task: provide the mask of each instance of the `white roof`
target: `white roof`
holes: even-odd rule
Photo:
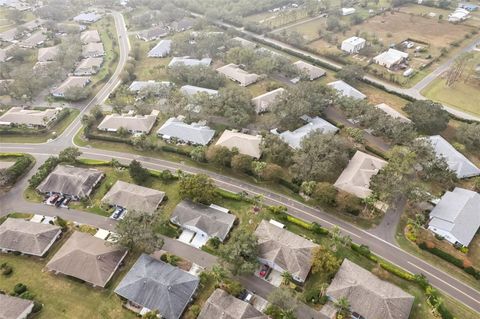
[[[403,122],[411,122],[411,120],[404,115],[399,112],[385,103],[382,103],[374,106],[379,109],[380,109],[390,116],[399,120]]]
[[[216,90],[205,88],[200,87],[191,85],[185,85],[180,88],[180,91],[184,94],[189,96],[193,96],[198,93],[205,93],[209,95],[217,95],[218,93],[218,91]]]
[[[283,93],[285,90],[282,88],[277,88],[277,89],[267,92],[252,99],[252,103],[254,104],[256,112],[259,113],[267,111],[271,104],[275,101],[276,97]]]
[[[141,115],[119,114],[111,114],[106,116],[98,126],[98,129],[102,130],[106,130],[115,131],[122,127],[130,131],[141,132],[148,134],[152,128],[155,122],[159,112],[157,110],[153,110],[150,115]]]
[[[425,138],[433,147],[437,155],[445,158],[448,165],[451,170],[455,172],[458,178],[465,178],[480,175],[480,169],[476,166],[442,137],[438,135]]]
[[[313,131],[319,130],[323,133],[334,133],[338,131],[338,128],[325,120],[319,117],[315,117],[313,118],[309,118],[309,122],[305,125],[293,131],[286,131],[282,132],[279,136],[294,149],[298,149],[303,138]]]
[[[373,58],[375,62],[379,64],[388,66],[388,67],[395,64],[408,57],[408,53],[407,53],[394,49],[391,48],[386,51],[380,54]]]
[[[218,140],[216,144],[217,145],[226,147],[230,149],[237,148],[240,154],[248,155],[258,159],[261,155],[261,151],[260,146],[262,140],[262,136],[255,136],[229,130],[225,130]]]
[[[168,87],[171,86],[171,82],[165,81],[158,82],[153,80],[149,80],[147,81],[133,81],[129,87],[129,90],[133,92],[137,92],[143,90],[141,89],[150,88],[155,89],[164,86]]]
[[[211,58],[207,58],[197,59],[186,57],[175,57],[174,56],[168,65],[170,67],[176,65],[180,65],[182,64],[186,66],[196,66],[201,65],[208,66],[210,65],[212,60]]]
[[[356,89],[344,82],[344,81],[339,80],[337,81],[331,82],[327,84],[329,86],[333,88],[338,91],[341,95],[349,97],[356,99],[365,99],[367,95],[365,95]]]
[[[107,230],[99,228],[95,234],[94,237],[96,237],[104,240],[107,239],[107,238],[110,234],[111,233]]]
[[[452,192],[448,191],[443,195],[440,201],[430,213],[431,220],[428,227],[434,227],[450,233],[461,243],[465,246],[468,246],[480,226],[480,194],[466,189],[456,187]]]
[[[235,81],[239,82],[241,86],[247,86],[257,81],[259,76],[258,75],[253,73],[249,73],[239,67],[238,65],[231,63],[216,69],[217,71],[218,72]]]
[[[170,53],[172,40],[160,40],[157,45],[150,50],[147,55],[149,57],[164,57],[168,55]]]
[[[299,69],[307,73],[309,77],[310,80],[314,80],[326,74],[325,70],[321,68],[305,62],[300,60],[292,64],[295,66]]]
[[[380,169],[388,163],[381,159],[365,153],[357,151],[348,164],[335,183],[334,186],[342,190],[352,194],[360,198],[366,198],[371,194],[371,190],[369,188],[371,177],[377,174]]]
[[[348,38],[343,41],[342,43],[348,43],[354,46],[361,44],[366,42],[366,40],[362,38],[355,36]]]
[[[216,132],[207,126],[196,123],[188,124],[177,118],[173,117],[167,120],[157,132],[157,134],[161,135],[165,138],[174,138],[178,139],[182,141],[200,145],[206,145],[210,142]]]
[[[101,18],[101,15],[98,14],[94,12],[83,12],[73,18],[74,21],[81,22],[86,22],[91,23],[97,21]]]

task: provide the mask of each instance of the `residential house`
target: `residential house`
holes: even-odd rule
[[[391,69],[399,65],[405,61],[408,58],[409,54],[395,49],[390,48],[386,51],[374,57],[373,60],[376,63],[389,69]]]
[[[121,207],[130,211],[145,212],[153,215],[165,197],[165,193],[157,190],[125,182],[118,180],[110,189],[102,199],[102,202],[112,206]]]
[[[381,168],[385,166],[387,162],[381,159],[360,151],[357,151],[339,177],[334,185],[337,188],[360,198],[366,198],[371,194],[371,190],[369,188],[371,178],[378,173]]]
[[[367,95],[365,95],[356,89],[344,82],[344,81],[339,80],[337,81],[331,82],[327,84],[329,86],[336,90],[340,95],[353,98],[354,99],[365,99]]]
[[[335,315],[336,309],[330,305],[338,300],[345,298],[349,301],[352,314],[352,318],[385,319],[408,319],[414,302],[414,297],[393,284],[386,281],[382,280],[367,270],[359,266],[345,258],[340,268],[330,285],[326,290],[326,294],[331,301],[322,309],[321,313],[331,318]]]
[[[231,150],[234,148],[236,148],[240,154],[248,155],[254,158],[258,159],[261,155],[261,151],[260,146],[262,139],[262,137],[258,135],[255,136],[229,130],[225,130],[218,140],[216,144],[217,145],[226,147]]]
[[[100,130],[111,132],[117,132],[121,128],[126,129],[129,133],[134,134],[148,134],[151,130],[157,119],[159,112],[158,110],[152,110],[151,115],[135,115],[131,112],[126,114],[111,114],[107,115],[97,127]]]
[[[168,88],[172,86],[172,83],[167,81],[163,81],[159,82],[153,80],[149,80],[147,81],[133,81],[129,87],[129,91],[133,92],[134,93],[138,93],[143,90],[160,90],[163,88]]]
[[[341,10],[340,11],[342,16],[345,16],[353,14],[357,11],[356,10],[355,8],[341,8]]]
[[[90,81],[90,77],[69,76],[60,86],[59,86],[51,91],[51,94],[55,97],[61,98],[64,97],[66,92],[70,89],[76,87],[84,88]]]
[[[163,26],[156,26],[156,27],[146,30],[141,31],[136,34],[136,37],[144,41],[150,41],[159,39],[168,35],[169,33],[169,29]]]
[[[104,48],[102,43],[89,43],[87,44],[82,46],[82,55],[84,58],[99,57],[104,56],[105,54]]]
[[[179,240],[195,247],[199,248],[206,244],[209,239],[217,237],[222,243],[225,239],[232,228],[236,218],[235,215],[229,214],[229,210],[215,205],[208,206],[201,204],[185,200],[182,200],[175,208],[170,218],[171,222],[181,227],[183,230]]]
[[[181,92],[185,95],[191,97],[195,96],[197,94],[202,93],[207,94],[211,96],[218,95],[218,90],[216,90],[189,85],[185,85],[180,88],[180,92]]]
[[[272,270],[282,274],[286,272],[290,273],[295,281],[299,283],[304,283],[310,271],[312,264],[312,252],[318,245],[304,238],[285,229],[274,223],[262,220],[254,233],[258,240],[258,256],[259,262],[273,269]]]
[[[41,193],[48,194],[59,193],[77,199],[88,197],[96,186],[104,176],[103,172],[95,169],[89,169],[63,165],[58,165],[40,184],[36,189]]]
[[[0,294],[0,318],[5,319],[27,319],[29,315],[30,315],[32,311],[35,303],[31,300],[13,296],[6,294]]]
[[[80,23],[90,24],[95,22],[101,19],[102,17],[101,15],[95,12],[83,12],[73,18],[74,21]]]
[[[37,223],[17,218],[7,218],[0,226],[0,251],[9,252],[18,252],[23,254],[36,256],[40,257],[44,256],[56,240],[61,234],[61,228],[54,225]]]
[[[73,74],[76,76],[85,76],[92,75],[96,74],[100,70],[103,63],[103,57],[98,57],[96,58],[90,58],[82,59],[79,64],[76,68]]]
[[[9,29],[0,33],[0,40],[4,42],[14,42],[17,38],[19,29],[17,28],[11,28],[13,29]]]
[[[228,78],[239,83],[240,85],[245,87],[256,82],[259,78],[259,76],[258,75],[253,73],[249,73],[239,67],[238,65],[231,63],[216,69],[217,71],[218,72],[224,75]]]
[[[475,176],[480,175],[480,169],[473,163],[469,160],[442,137],[439,135],[424,138],[427,142],[431,144],[434,150],[438,157],[443,157],[446,161],[448,165],[449,169],[456,173],[457,177],[461,179]]]
[[[56,59],[59,52],[59,46],[52,46],[54,47],[39,48],[38,52],[38,56],[37,58],[38,62],[45,62],[57,60]]]
[[[457,187],[452,191],[447,191],[430,213],[430,219],[428,229],[442,237],[454,245],[461,245],[467,247],[470,243],[480,227],[480,194],[470,190]]]
[[[365,39],[355,36],[349,38],[344,40],[341,45],[341,50],[347,52],[351,54],[353,53],[357,53],[362,49],[365,47],[366,41]]]
[[[455,23],[464,21],[470,18],[470,11],[459,7],[460,8],[456,8],[454,12],[450,13],[448,16],[448,21],[451,22]]]
[[[476,11],[479,7],[479,5],[477,5],[469,3],[460,3],[459,6],[461,8],[471,12]]]
[[[211,58],[207,58],[197,59],[186,57],[173,57],[169,64],[168,63],[168,67],[170,67],[178,65],[193,66],[198,66],[202,65],[204,66],[208,66],[211,64],[212,60]]]
[[[41,110],[28,109],[24,109],[21,107],[12,107],[6,112],[0,116],[0,125],[26,125],[30,127],[47,127],[54,123],[61,108],[48,108]]]
[[[280,138],[287,143],[294,149],[298,149],[301,145],[301,141],[312,132],[316,131],[320,131],[324,134],[330,133],[335,134],[338,130],[338,128],[320,117],[316,117],[312,118],[308,116],[303,117],[307,123],[303,126],[293,131],[285,131],[279,134]]]
[[[43,32],[42,30],[36,32],[31,35],[26,39],[20,42],[19,45],[20,47],[32,49],[37,47],[41,45],[46,41],[47,37]]]
[[[160,40],[158,44],[149,51],[147,55],[149,57],[157,57],[161,58],[165,57],[169,55],[171,50],[171,46],[172,40]]]
[[[26,1],[18,0],[1,0],[0,2],[0,6],[3,7],[7,7],[20,11],[24,11],[29,10],[32,8],[31,7]]]
[[[250,304],[233,296],[221,289],[217,288],[206,301],[201,310],[197,318],[198,319],[212,319],[216,318],[220,319],[268,319],[269,317],[258,310]]]
[[[84,44],[101,42],[101,39],[99,34],[97,30],[85,30],[87,31],[83,31],[80,35],[81,42]]]
[[[268,111],[271,105],[275,100],[278,96],[279,96],[286,90],[282,88],[278,88],[276,89],[260,95],[252,99],[252,102],[255,108],[256,113],[259,114]]]
[[[251,49],[255,49],[257,47],[256,43],[253,42],[240,37],[235,37],[231,40],[239,42],[242,47]]]
[[[325,70],[321,68],[305,62],[300,60],[292,64],[295,66],[302,72],[306,73],[307,76],[310,81],[314,80],[323,76],[327,73],[326,72]]]
[[[190,29],[194,26],[195,20],[191,18],[187,17],[185,17],[177,21],[175,21],[171,23],[171,28],[177,32],[182,32]]]
[[[165,140],[170,141],[177,141],[181,143],[186,143],[196,145],[208,145],[212,139],[215,134],[215,131],[211,129],[203,123],[196,123],[188,124],[184,123],[182,117],[171,117],[163,124],[157,132],[157,135]]]
[[[52,271],[56,274],[60,273],[72,277],[79,279],[99,287],[105,287],[121,264],[127,254],[128,250],[113,245],[104,240],[98,238],[86,233],[74,231],[70,237],[52,258],[45,267],[48,271]]]
[[[197,290],[200,282],[199,278],[178,268],[145,254],[142,254],[135,263],[116,288],[115,293],[127,300],[127,308],[134,310],[142,315],[148,312],[157,310],[162,318],[169,319],[179,319],[187,306],[192,300],[193,296]]]
[[[375,107],[381,110],[387,114],[388,115],[402,122],[406,123],[410,123],[411,121],[410,119],[390,106],[384,103],[380,103],[382,104],[375,105]]]

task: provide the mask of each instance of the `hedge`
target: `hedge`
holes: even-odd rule
[[[109,166],[111,165],[111,161],[100,160],[90,159],[81,158],[76,160],[77,163],[85,165],[98,166]]]
[[[409,272],[403,270],[389,263],[388,263],[381,261],[379,263],[380,267],[395,275],[399,277],[408,281],[415,281],[415,276]]]
[[[279,180],[279,184],[286,187],[295,193],[298,193],[300,191],[300,187],[297,185],[286,180],[282,178]]]
[[[0,158],[11,157],[22,157],[25,155],[22,153],[0,153]]]
[[[287,215],[287,221],[291,223],[301,227],[307,230],[313,231],[313,227],[312,223],[307,222],[298,218],[294,217],[290,215]]]
[[[175,153],[181,155],[186,156],[190,156],[190,152],[170,145],[164,145],[160,147],[161,150],[165,152]]]
[[[385,153],[382,152],[368,145],[365,145],[365,149],[370,152],[386,160],[388,160],[388,158]]]

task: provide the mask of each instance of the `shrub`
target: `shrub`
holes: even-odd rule
[[[475,279],[480,280],[480,271],[479,271],[474,268],[470,266],[470,267],[465,268],[464,271],[473,276]]]
[[[319,304],[324,305],[328,302],[329,299],[327,295],[322,295],[319,299]]]
[[[19,295],[25,292],[26,290],[27,292],[27,286],[21,283],[17,283],[14,287],[14,291],[16,295]]]
[[[391,264],[385,262],[381,262],[379,263],[382,268],[395,275],[399,277],[408,281],[413,281],[415,280],[415,276],[414,275],[395,266]]]
[[[429,252],[455,265],[460,268],[464,268],[463,264],[463,260],[460,259],[453,256],[446,252],[435,247],[431,248],[428,247],[426,243],[423,242],[418,245],[422,250],[430,251]]]
[[[190,307],[190,311],[196,319],[197,315],[198,316],[201,310],[200,306],[198,305],[193,305]]]
[[[316,288],[314,288],[305,291],[304,296],[305,300],[307,303],[318,304],[320,300],[320,290]]]
[[[312,230],[312,224],[310,223],[297,218],[290,215],[287,216],[287,221],[288,221],[298,226],[308,230]]]
[[[353,242],[351,246],[352,250],[353,250],[363,256],[368,257],[366,258],[370,257],[371,253],[371,252],[368,246],[361,244],[363,245],[358,245],[354,243]]]
[[[0,265],[0,269],[2,273],[2,275],[7,276],[8,276],[13,273],[13,268],[10,266],[5,262]]]
[[[328,229],[321,227],[322,226],[315,222],[314,221],[311,225],[311,229],[315,234],[322,235],[328,235],[329,233]]]
[[[21,293],[19,297],[24,299],[33,300],[35,296],[33,293],[27,290],[22,293]]]
[[[34,301],[34,305],[32,309],[33,314],[34,313],[37,313],[42,310],[43,306],[42,304],[36,301]]]

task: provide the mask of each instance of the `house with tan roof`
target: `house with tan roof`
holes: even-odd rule
[[[9,294],[0,294],[0,319],[27,319],[29,315],[30,315],[32,311],[34,306],[34,301],[18,297],[7,295]]]
[[[59,46],[52,46],[54,47],[39,48],[37,57],[38,62],[43,62],[54,61],[56,58],[59,52]]]
[[[105,53],[103,45],[101,42],[97,43],[92,42],[82,46],[82,56],[85,58],[100,57],[105,55]]]
[[[99,34],[97,30],[84,30],[80,35],[81,42],[84,44],[101,42],[101,39]]]
[[[314,65],[307,63],[303,61],[300,60],[292,64],[298,69],[306,74],[309,80],[314,80],[323,76],[326,74],[326,71],[323,69]]]
[[[82,88],[89,84],[90,82],[90,77],[80,76],[69,76],[64,82],[57,87],[52,90],[51,93],[54,97],[62,98],[65,97],[65,93],[70,89],[75,87]]]
[[[224,75],[228,78],[234,81],[239,83],[240,85],[245,87],[258,81],[259,77],[258,75],[253,73],[249,73],[238,66],[238,65],[231,63],[216,69],[216,71]]]
[[[255,97],[251,100],[255,108],[256,113],[259,114],[268,111],[270,105],[274,102],[276,98],[282,94],[282,93],[286,90],[282,88],[277,88],[277,89],[270,91]]]
[[[59,273],[79,279],[89,283],[95,286],[105,287],[123,261],[128,251],[125,249],[114,246],[103,240],[86,233],[74,231],[70,237],[63,245],[47,264],[45,268],[57,274]]]
[[[218,140],[215,145],[224,146],[231,150],[234,148],[238,149],[240,154],[248,155],[254,158],[260,158],[261,154],[260,144],[261,146],[262,137],[258,135],[254,136],[230,130],[225,130]]]
[[[204,304],[200,313],[196,319],[210,319],[214,318],[229,319],[268,319],[269,317],[258,310],[250,304],[231,295],[225,291],[217,288],[210,296]]]
[[[378,173],[380,169],[386,165],[386,161],[360,151],[357,151],[353,157],[350,160],[347,166],[334,184],[335,187],[341,190],[354,195],[360,198],[366,198],[372,193],[369,187],[371,178]]]
[[[38,46],[43,44],[47,39],[47,37],[42,30],[39,30],[31,35],[27,38],[19,43],[19,46],[25,48],[34,48]]]
[[[151,115],[134,115],[133,113],[119,114],[111,114],[107,115],[97,127],[100,130],[110,132],[117,132],[121,128],[125,129],[132,134],[147,134],[150,132],[154,125],[158,116],[159,112],[158,110],[152,110]]]
[[[0,125],[26,125],[30,127],[47,127],[54,123],[57,118],[58,113],[61,111],[61,108],[48,108],[41,110],[29,109],[25,109],[21,107],[12,107],[6,112],[0,116]]]
[[[100,70],[103,63],[103,57],[98,57],[96,58],[90,58],[82,59],[79,64],[76,68],[74,72],[75,77],[76,76],[85,76],[92,75],[96,74]]]

